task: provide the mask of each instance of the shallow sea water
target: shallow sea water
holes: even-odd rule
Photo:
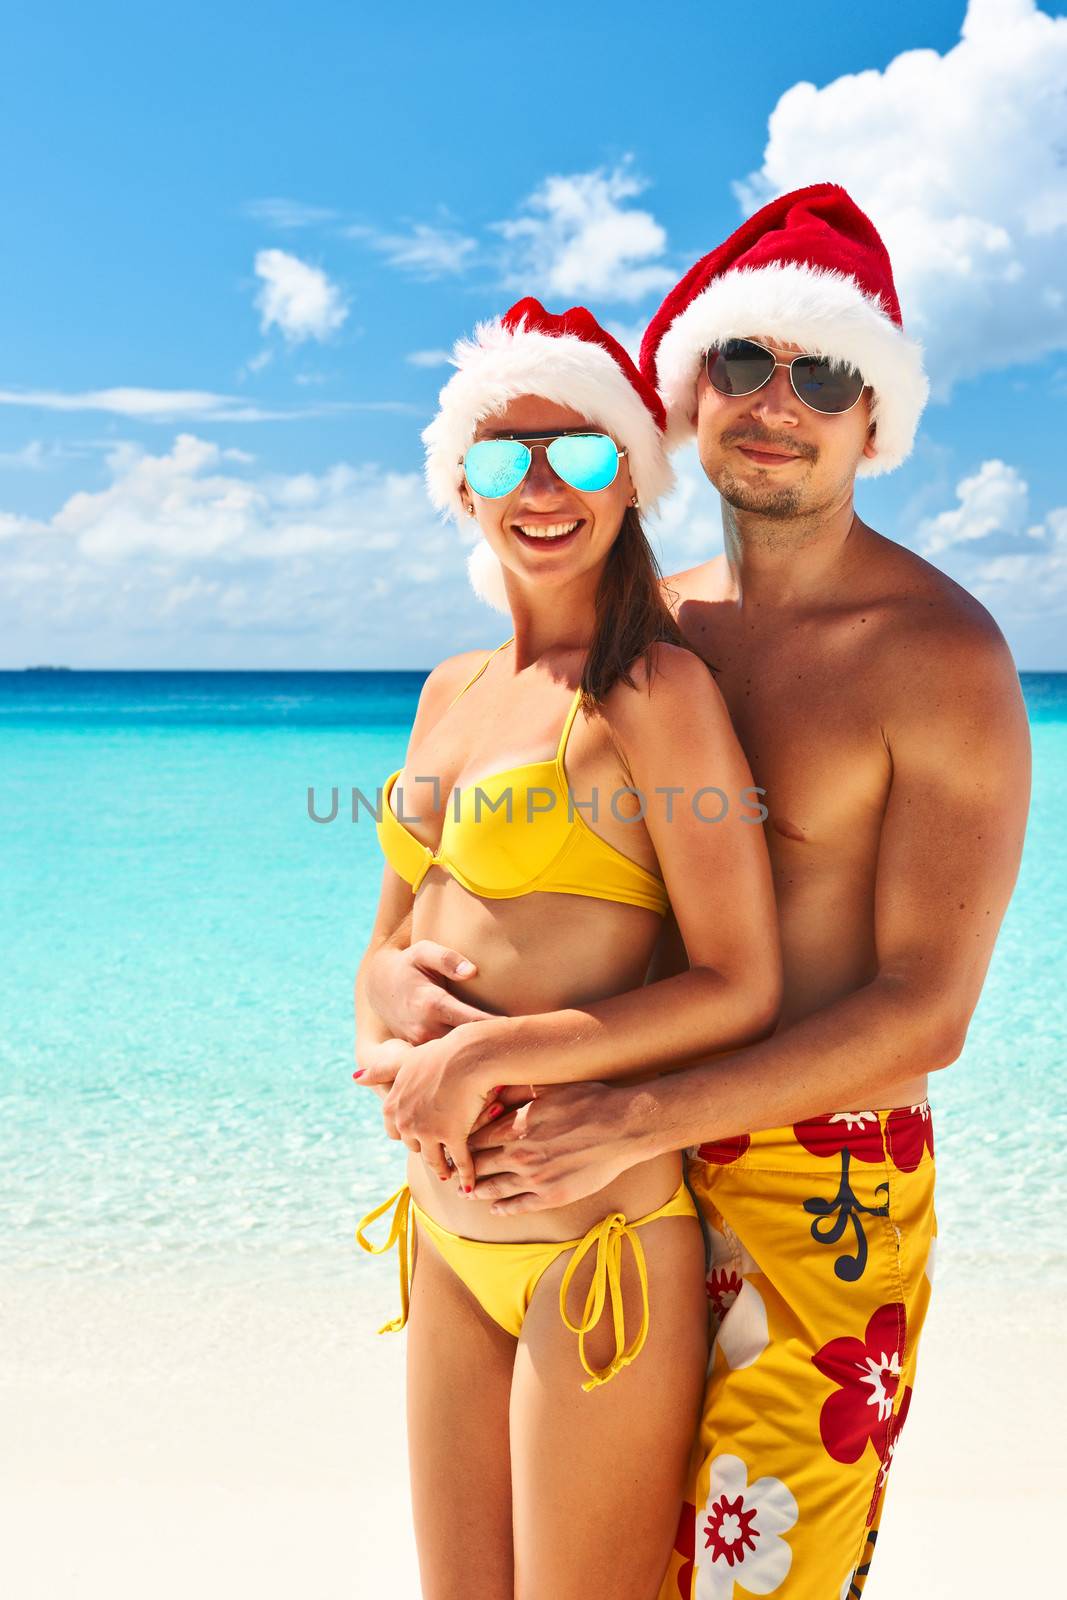
[[[32,1275],[259,1284],[352,1282],[354,1273],[385,1273],[353,1247],[353,1222],[402,1180],[403,1152],[381,1135],[377,1101],[352,1085],[351,983],[376,904],[381,867],[371,818],[347,819],[351,787],[369,795],[400,760],[423,675],[402,673],[0,674],[0,1206],[0,1266]],[[1061,819],[1067,787],[1067,675],[1025,675],[1035,750],[1035,796],[1023,869],[962,1061],[933,1079],[940,1195],[939,1273],[1065,1281],[1067,1252],[1060,1233],[1067,1112],[1063,1070],[1067,853]],[[325,815],[333,784],[341,789],[338,819],[320,826],[308,820],[308,787]]]

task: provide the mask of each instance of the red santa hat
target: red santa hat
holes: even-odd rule
[[[463,479],[462,458],[480,423],[523,395],[535,395],[576,411],[609,434],[627,450],[631,477],[639,503],[648,510],[673,486],[674,478],[665,447],[666,412],[653,384],[645,380],[627,352],[584,307],[575,307],[557,316],[546,311],[537,299],[521,299],[503,317],[477,325],[472,340],[460,339],[451,358],[457,370],[440,393],[438,414],[421,435],[426,447],[426,481],[430,497],[437,509],[457,520],[464,514],[460,490]],[[482,539],[468,558],[468,573],[477,594],[499,610],[508,610],[501,565],[488,543]]]
[[[659,388],[668,410],[668,435],[672,445],[694,434],[695,386],[706,351],[736,337],[761,335],[857,368],[873,391],[871,418],[876,424],[876,457],[861,459],[857,473],[871,477],[892,470],[908,457],[929,390],[919,344],[905,336],[888,253],[874,225],[838,184],[812,185],[777,198],[753,215],[724,243],[695,264],[664,301],[645,333],[640,354],[641,371]]]

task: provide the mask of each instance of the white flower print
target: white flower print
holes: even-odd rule
[[[877,1408],[879,1422],[885,1422],[891,1417],[899,1378],[902,1370],[898,1351],[894,1350],[891,1355],[884,1351],[875,1356],[867,1355],[857,1365],[860,1373],[859,1384],[870,1389],[866,1404]]]
[[[715,1341],[731,1369],[736,1370],[750,1366],[764,1353],[770,1341],[766,1308],[762,1297],[751,1280],[745,1280],[734,1302],[722,1319]]]
[[[792,1549],[782,1536],[795,1525],[799,1511],[793,1494],[781,1480],[767,1475],[748,1485],[748,1466],[737,1456],[725,1453],[713,1459],[707,1503],[697,1520],[696,1555],[698,1570],[695,1600],[733,1600],[736,1585],[747,1595],[771,1595],[784,1581],[791,1567]]]
[[[925,1274],[930,1285],[933,1286],[935,1270],[937,1238],[935,1234],[930,1240],[925,1270]]]
[[[857,1112],[845,1112],[831,1115],[829,1119],[830,1124],[845,1123],[847,1132],[852,1133],[856,1128],[863,1129],[864,1125],[872,1122],[878,1123],[877,1113],[873,1111],[859,1111]]]
[[[712,1361],[716,1350],[720,1350],[729,1367],[735,1370],[752,1365],[765,1351],[770,1341],[765,1303],[750,1275],[759,1271],[758,1266],[737,1235],[727,1227],[723,1232],[710,1227],[712,1267],[707,1280],[707,1288],[716,1330],[712,1350]]]

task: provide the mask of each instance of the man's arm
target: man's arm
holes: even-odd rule
[[[413,916],[410,907],[403,921],[391,934],[369,945],[357,978],[357,1001],[361,991],[367,1005],[373,1009],[386,1036],[399,1038],[415,1046],[440,1038],[463,1022],[484,1021],[492,1015],[452,994],[445,984],[475,977],[478,967],[460,952],[425,938],[411,942]]]
[[[504,1211],[524,1211],[564,1203],[598,1189],[617,1172],[654,1155],[758,1128],[787,1125],[828,1111],[874,1106],[902,1079],[948,1066],[960,1053],[1018,871],[1030,791],[1029,732],[1017,674],[1000,634],[990,623],[962,628],[934,652],[901,653],[892,713],[884,731],[894,766],[878,856],[875,898],[876,976],[864,987],[759,1043],[640,1085],[551,1090],[472,1139],[480,1177],[477,1193]],[[504,1155],[488,1149],[506,1140]]]

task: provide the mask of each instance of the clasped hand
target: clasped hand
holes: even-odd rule
[[[492,1090],[464,1059],[463,1049],[466,1042],[461,1025],[443,1037],[414,1046],[394,1038],[364,1049],[357,1078],[361,1087],[387,1089],[382,1108],[386,1133],[423,1157],[430,1169],[442,1180],[451,1178],[450,1157],[462,1188],[472,1190],[476,1180],[473,1158],[467,1147],[467,1139],[484,1120],[492,1104]]]
[[[387,1132],[418,1153],[442,1179],[450,1178],[449,1155],[463,1191],[489,1203],[493,1214],[516,1214],[569,1204],[602,1188],[646,1154],[638,1148],[623,1111],[628,1099],[628,1088],[591,1082],[545,1087],[486,1088],[481,1077],[466,1064],[454,1039],[459,1031],[415,1047],[394,1039],[364,1051],[359,1083],[376,1089],[388,1085],[383,1111]]]

